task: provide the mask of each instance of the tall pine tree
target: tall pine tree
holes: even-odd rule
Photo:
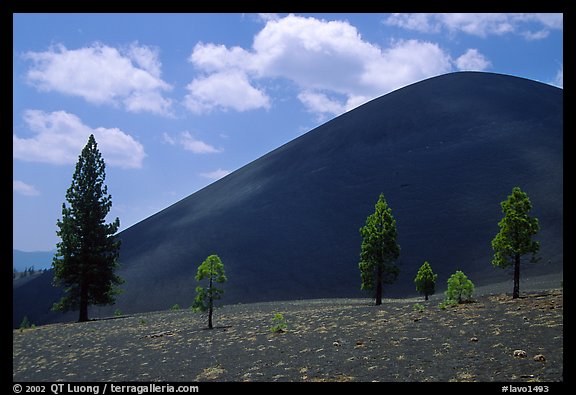
[[[54,285],[64,288],[65,293],[62,299],[54,305],[54,310],[68,311],[79,310],[79,322],[88,321],[88,305],[112,305],[119,290],[116,286],[122,284],[123,280],[115,274],[118,264],[120,241],[115,235],[120,225],[118,217],[112,223],[106,224],[105,219],[111,208],[112,202],[105,183],[105,163],[98,149],[94,136],[90,135],[87,144],[83,149],[77,163],[70,188],[65,192],[69,206],[62,204],[62,219],[57,221],[58,230],[57,235],[62,239],[57,245],[57,251],[52,263],[54,271]]]
[[[493,266],[505,268],[512,266],[514,267],[514,275],[513,298],[519,298],[520,266],[521,260],[521,256],[529,253],[532,254],[532,259],[535,260],[535,256],[539,249],[539,242],[532,240],[532,236],[536,234],[539,230],[539,226],[538,219],[529,216],[532,205],[527,194],[518,187],[514,187],[511,194],[501,205],[504,216],[498,224],[500,228],[499,232],[492,241],[492,247],[494,251],[494,256],[492,262]]]
[[[383,284],[390,284],[395,281],[399,273],[399,269],[394,262],[399,257],[400,247],[396,242],[397,236],[396,223],[391,210],[386,201],[383,194],[380,194],[379,198],[375,206],[375,212],[367,217],[365,226],[359,229],[363,239],[361,248],[359,268],[361,272],[361,289],[375,291],[375,305],[381,305],[382,301]]]

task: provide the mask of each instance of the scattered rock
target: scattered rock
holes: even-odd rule
[[[333,342],[333,346],[337,347],[341,346],[341,342],[338,340],[337,340]]]
[[[226,371],[218,364],[215,366],[203,369],[201,373],[196,376],[196,381],[215,380]]]
[[[140,338],[156,338],[166,336],[172,336],[175,334],[171,331],[161,331],[161,332],[149,334],[142,337]]]
[[[475,337],[471,337],[470,340],[472,342],[478,342],[478,338],[474,336]]]
[[[516,351],[515,349],[513,353],[514,357],[522,358],[526,358],[527,356],[527,355],[526,351],[518,349]]]
[[[539,362],[545,362],[546,360],[545,356],[542,354],[538,354],[533,357],[533,359],[534,361]]]

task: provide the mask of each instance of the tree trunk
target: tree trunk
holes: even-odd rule
[[[519,298],[519,291],[520,271],[520,254],[515,254],[514,273],[514,282],[513,295],[513,299]]]
[[[213,296],[212,291],[213,293],[212,284],[212,274],[210,274],[209,283],[209,304],[208,323],[208,327],[209,329],[213,329],[212,317],[213,313]]]
[[[209,329],[213,329],[212,317],[213,313],[212,303],[211,302],[209,307],[208,322],[208,327]]]
[[[88,321],[88,287],[85,283],[81,284],[80,296],[79,317],[79,322],[84,322]]]
[[[382,277],[383,273],[382,272],[383,270],[381,265],[378,265],[377,271],[376,284],[376,300],[375,305],[378,305],[377,306],[382,304]]]
[[[428,301],[429,299],[429,297],[427,293],[425,293],[425,301]]]

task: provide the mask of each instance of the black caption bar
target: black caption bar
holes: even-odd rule
[[[117,383],[93,383],[89,384],[81,383],[58,383],[44,384],[36,383],[32,384],[22,383],[14,383],[13,388],[13,394],[51,394],[55,395],[66,394],[83,394],[102,395],[111,394],[138,394],[136,395],[163,393],[168,394],[190,394],[199,393],[199,386],[194,384],[151,383]]]

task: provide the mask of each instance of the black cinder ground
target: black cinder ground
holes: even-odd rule
[[[337,381],[563,381],[563,290],[558,289],[525,293],[522,298],[513,300],[509,294],[488,294],[477,297],[475,302],[442,309],[438,307],[439,297],[424,303],[421,299],[388,299],[378,308],[365,299],[331,299],[250,304],[225,306],[215,311],[215,329],[206,330],[206,317],[186,310],[157,312],[82,323],[56,324],[13,332],[13,381],[22,381]],[[275,334],[270,330],[274,313],[282,313],[287,323],[287,331]]]

